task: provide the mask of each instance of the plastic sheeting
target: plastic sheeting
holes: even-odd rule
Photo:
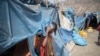
[[[33,39],[34,40],[33,36],[39,32],[37,31],[41,31],[43,35],[47,35],[45,33],[45,27],[51,24],[52,21],[57,23],[59,26],[58,14],[56,9],[54,8],[50,8],[40,7],[36,9],[34,6],[32,9],[24,5],[25,4],[18,0],[0,0],[0,54],[13,46],[19,42],[27,38],[28,38],[28,42],[30,51],[31,52],[31,56],[37,56],[34,50],[33,41],[34,43]],[[55,50],[56,56],[59,56],[57,53],[58,52],[60,52],[60,56],[67,56],[68,56],[67,50],[65,49],[63,45],[64,45],[64,41],[61,40],[59,33],[55,34],[57,35],[54,34],[52,35],[53,39],[53,44],[54,44],[53,46]],[[60,45],[59,46],[55,46],[56,43],[58,45],[59,44],[57,40],[59,40],[60,41]]]
[[[65,29],[69,31],[73,30],[74,25],[73,22],[73,17],[75,17],[71,14],[75,14],[71,11],[70,11],[69,7],[67,10],[66,8],[63,12],[64,13],[61,13],[62,11],[59,10],[59,12],[58,10],[59,14],[60,26]]]
[[[73,40],[75,44],[82,46],[86,46],[87,44],[86,40],[82,37],[75,31],[73,31]]]
[[[56,30],[56,36],[55,33],[52,33],[53,43],[53,45],[55,56],[69,56],[69,54],[67,50],[64,46],[66,43],[67,42],[72,39],[66,35],[64,35],[67,34],[66,31],[62,30],[64,29],[58,28],[57,32]],[[67,41],[64,41],[64,37],[65,39]],[[64,34],[62,33],[66,33]],[[59,43],[58,44],[58,42],[59,42]]]
[[[65,44],[72,40],[72,36],[73,32],[71,31],[65,30],[67,29],[59,28],[58,31],[61,38]]]
[[[85,25],[86,18],[85,18],[81,16],[77,16],[75,19],[75,25],[79,30],[83,28]]]
[[[55,9],[51,8],[50,10],[50,8],[48,9],[40,7],[40,8],[33,10],[24,5],[23,3],[18,0],[0,0],[0,54],[6,50],[12,47],[13,46],[17,43],[25,39],[30,37],[30,38],[36,34],[39,30],[43,30],[42,31],[45,36],[45,32],[44,30],[47,25],[49,25],[49,22],[53,19],[57,19],[57,14],[54,13],[57,13]],[[35,8],[34,6],[33,9]]]
[[[67,22],[69,19],[70,23],[71,24],[68,23],[65,25],[69,24],[70,26],[70,31],[73,30],[74,24],[74,10],[71,8],[65,8],[63,12],[65,17],[66,17]],[[66,23],[66,22],[65,21],[65,23]]]
[[[41,4],[41,6],[46,7],[56,7],[57,4],[60,3],[64,2],[66,0],[19,0],[22,2],[28,4]]]
[[[73,30],[73,25],[71,21],[63,15],[62,14],[62,18],[60,18],[60,26],[65,29],[69,31]]]
[[[74,10],[71,8],[64,8],[64,13],[65,17],[66,17],[71,21],[75,20],[74,19]]]

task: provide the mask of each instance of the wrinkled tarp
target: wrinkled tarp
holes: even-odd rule
[[[55,35],[55,33],[53,33],[51,34],[53,39],[53,45],[55,56],[69,56],[68,52],[66,48],[64,46],[67,42],[71,40],[71,37],[67,36],[66,33],[67,35],[66,31],[63,30],[65,29],[59,28],[58,28]],[[66,34],[63,34],[64,33]],[[68,38],[67,39],[67,37],[68,37]],[[64,38],[65,38],[65,39],[64,40]],[[65,40],[67,41],[64,41]],[[59,42],[59,43],[58,44],[58,42]]]
[[[41,6],[45,7],[49,6],[47,7],[57,7],[55,6],[59,3],[65,2],[67,0],[19,0],[23,2],[23,3],[30,4],[41,4]]]
[[[65,29],[69,31],[73,30],[73,23],[67,18],[63,15],[61,15],[62,17],[60,19],[60,26]]]
[[[68,31],[68,30],[62,28],[58,28],[58,31],[61,39],[63,40],[64,44],[65,44],[72,40],[73,29],[72,31]]]
[[[72,18],[71,14],[67,13],[70,11],[68,10],[69,11],[65,10],[64,10],[62,14],[62,11],[59,10],[58,13],[59,11],[59,17],[60,23],[60,27],[65,29],[69,31],[73,30],[73,26],[74,26],[73,22],[73,18]]]
[[[70,8],[65,8],[63,12],[65,17],[66,17],[66,20],[67,18],[70,22],[70,29],[73,30],[74,24],[74,10],[73,9],[69,7]],[[64,23],[66,23],[65,21]]]
[[[79,30],[83,28],[85,25],[86,18],[85,18],[82,16],[77,16],[75,19],[75,25]]]
[[[86,12],[85,13],[85,17],[88,19],[92,19],[93,13],[88,11]]]
[[[36,34],[38,30],[44,30],[44,29],[46,25],[44,24],[47,24],[50,20],[50,19],[54,18],[53,19],[57,16],[56,15],[55,13],[54,15],[55,9],[51,8],[53,9],[48,8],[50,9],[43,9],[43,8],[35,10],[32,10],[24,5],[24,4],[17,0],[1,0],[0,3],[0,53],[1,53],[14,45],[19,42],[29,37],[34,36],[34,34]]]
[[[98,18],[95,13],[87,11],[86,13],[85,11],[86,23],[86,24],[89,23],[89,26],[93,26],[91,27],[96,28],[98,23],[99,23],[98,20]]]
[[[56,9],[52,8],[48,8],[40,7],[37,9],[33,10],[24,5],[23,3],[18,0],[0,0],[0,54],[13,46],[19,42],[27,38],[28,38],[29,50],[30,48],[31,54],[33,56],[37,56],[34,51],[33,40],[34,35],[37,34],[38,31],[41,30],[43,34],[44,36],[45,34],[45,27],[49,25],[51,21],[53,21],[57,23],[59,26],[58,14]],[[63,50],[65,51],[61,53],[61,56],[63,55],[66,56],[68,55],[65,49],[64,48],[60,48],[58,45],[58,49]],[[57,46],[54,46],[55,49],[57,49]],[[61,42],[62,45],[61,46],[64,44]],[[33,9],[35,8],[34,6]],[[58,36],[60,35],[55,35]],[[53,37],[55,37],[54,35]],[[57,37],[56,39],[58,39]],[[57,52],[56,50],[55,52]],[[55,42],[55,39],[54,40]]]
[[[69,7],[70,8],[64,8],[64,13],[65,17],[66,17],[71,21],[75,20],[74,19],[74,10],[73,9]]]
[[[88,45],[87,44],[86,40],[82,37],[75,31],[73,31],[73,40],[76,45],[84,46]]]

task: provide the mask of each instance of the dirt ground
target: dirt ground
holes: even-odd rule
[[[100,46],[97,45],[98,38],[97,40],[98,36],[98,31],[94,30],[92,31],[94,32],[88,33],[88,38],[86,38],[87,42],[87,46],[75,46],[71,54],[71,56],[100,56]]]

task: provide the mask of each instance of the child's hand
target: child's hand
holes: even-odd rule
[[[51,29],[49,25],[46,29],[46,35],[48,36]]]

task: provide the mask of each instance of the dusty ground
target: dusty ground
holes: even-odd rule
[[[75,46],[72,52],[72,56],[100,56],[100,46],[99,46],[96,44],[97,40],[98,33],[95,29],[92,33],[88,33],[88,38],[86,39],[88,44],[86,45],[88,46]]]

